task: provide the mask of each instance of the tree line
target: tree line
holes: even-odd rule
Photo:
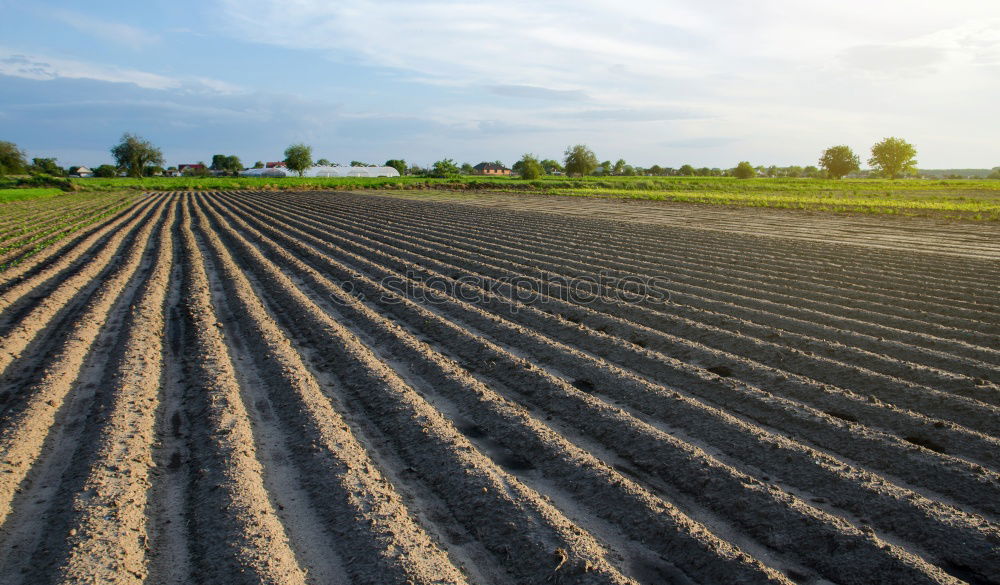
[[[847,145],[831,146],[822,152],[817,165],[784,167],[753,165],[747,161],[740,161],[735,167],[727,169],[700,167],[686,164],[677,168],[655,165],[645,168],[628,164],[624,159],[601,161],[587,145],[579,144],[566,148],[562,161],[542,159],[529,152],[511,166],[512,172],[527,180],[534,180],[544,175],[563,174],[571,176],[730,176],[744,179],[756,177],[824,178],[839,179],[860,171],[860,157]],[[177,167],[165,169],[162,151],[147,140],[126,132],[119,142],[109,150],[116,164],[105,164],[92,169],[96,177],[115,177],[122,173],[132,177],[154,176]],[[901,138],[887,137],[873,145],[867,162],[871,169],[868,175],[895,179],[917,173],[916,148]],[[61,168],[55,158],[34,158],[28,163],[25,153],[12,142],[0,141],[0,175],[31,174],[61,177],[75,173],[80,167]],[[402,175],[447,178],[475,174],[475,168],[469,163],[458,164],[452,159],[442,159],[426,168],[408,164],[402,159],[388,159],[383,165],[394,168]],[[245,167],[237,155],[215,154],[209,165],[203,163],[184,169],[185,175],[227,174],[235,175]],[[313,161],[311,147],[298,142],[285,149],[283,161],[288,169],[301,174],[314,164],[322,166],[335,164],[324,158]],[[354,160],[349,165],[360,167],[376,165]],[[1000,179],[1000,167],[996,167],[989,178]],[[265,164],[258,160],[252,168],[263,168]],[[498,160],[493,163],[506,169],[506,164]]]

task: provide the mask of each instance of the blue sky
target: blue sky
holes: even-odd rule
[[[886,136],[901,136],[916,145],[921,168],[999,166],[997,102],[1000,98],[1000,3],[985,0],[804,2],[791,0],[692,2],[663,0],[483,1],[241,0],[110,2],[0,1],[0,140],[12,140],[33,156],[55,156],[62,165],[109,163],[108,149],[128,130],[160,145],[169,164],[210,160],[213,153],[236,154],[245,162],[280,159],[286,145],[302,141],[313,146],[314,155],[342,163],[397,158],[424,165],[445,157],[464,162],[501,159],[509,164],[526,152],[557,159],[570,144],[587,143],[602,160],[621,158],[638,165],[733,167],[741,159],[757,164],[815,164],[823,147],[847,143],[865,158],[872,143]]]

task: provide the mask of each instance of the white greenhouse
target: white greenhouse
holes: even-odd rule
[[[394,167],[361,167],[339,166],[314,166],[305,170],[302,176],[307,177],[329,178],[336,177],[397,177],[401,175]],[[280,167],[260,168],[248,169],[240,172],[240,176],[257,177],[298,177],[298,173],[289,169]]]

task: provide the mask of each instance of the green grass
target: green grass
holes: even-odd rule
[[[17,188],[15,189],[0,189],[0,203],[33,199],[44,198],[62,194],[65,193],[61,190],[52,188]]]

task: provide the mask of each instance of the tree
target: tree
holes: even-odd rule
[[[871,149],[871,157],[867,162],[881,175],[894,179],[906,173],[915,171],[917,162],[914,158],[917,150],[910,144],[902,139],[894,137],[888,137],[877,143]]]
[[[987,177],[990,179],[1000,179],[1000,167],[995,167],[991,170],[994,171]]]
[[[682,176],[694,176],[696,172],[695,168],[689,164],[683,164],[677,171],[677,175]]]
[[[596,155],[586,146],[582,144],[569,147],[565,152],[565,172],[570,175],[584,176],[593,173],[598,165]]]
[[[849,146],[843,145],[838,145],[826,149],[822,154],[819,160],[820,167],[823,168],[828,176],[833,179],[840,179],[851,172],[856,171],[860,169],[860,159],[852,150]]]
[[[303,175],[305,170],[312,166],[311,154],[312,155],[311,147],[301,143],[290,145],[284,152],[285,157],[284,161],[288,169],[299,173],[300,177]]]
[[[545,159],[539,162],[546,174],[558,173],[564,172],[564,168],[559,162],[552,159]]]
[[[748,179],[757,175],[756,169],[747,161],[742,161],[733,169],[733,175],[740,179]]]
[[[145,167],[152,165],[163,165],[164,161],[161,150],[153,146],[151,142],[133,134],[127,132],[122,135],[121,142],[111,148],[111,152],[119,168],[126,171],[128,176],[138,178],[142,176]]]
[[[809,178],[822,178],[822,174],[819,168],[810,164],[803,169],[803,176]]]
[[[605,173],[611,175],[625,175],[625,159],[620,158],[611,166],[611,170],[610,174],[605,168]]]
[[[444,159],[435,162],[427,176],[438,178],[450,178],[460,176],[460,168],[455,163],[453,159]]]
[[[524,154],[522,158],[514,165],[517,169],[522,179],[529,180],[535,180],[539,178],[544,174],[544,170],[537,158],[531,154]]]
[[[31,172],[45,174],[53,176],[64,176],[65,174],[64,170],[60,167],[58,165],[55,158],[33,158],[32,163],[29,169]]]
[[[257,169],[264,168],[265,166],[265,164],[261,161],[256,161],[254,164],[253,168]]]
[[[469,163],[465,161],[460,167],[460,171],[462,175],[472,175],[476,174],[475,167]]]
[[[318,166],[331,166],[331,161],[325,158],[321,158],[314,163]]]
[[[93,170],[94,176],[100,178],[112,178],[116,177],[118,173],[118,169],[115,165],[103,164],[94,169]]]
[[[162,175],[164,171],[163,167],[156,165],[147,166],[144,170],[144,176],[149,177]]]
[[[397,170],[401,176],[406,174],[407,170],[407,165],[404,159],[390,159],[386,161],[384,166],[393,168]]]
[[[15,174],[21,174],[25,172],[27,166],[25,153],[20,149],[14,143],[6,141],[0,141],[0,175]]]
[[[359,161],[354,160],[350,162],[350,166],[353,167],[371,167],[375,165]]]
[[[227,155],[217,154],[213,156],[210,168],[215,171],[229,172],[235,175],[244,168],[238,156],[234,155]]]

